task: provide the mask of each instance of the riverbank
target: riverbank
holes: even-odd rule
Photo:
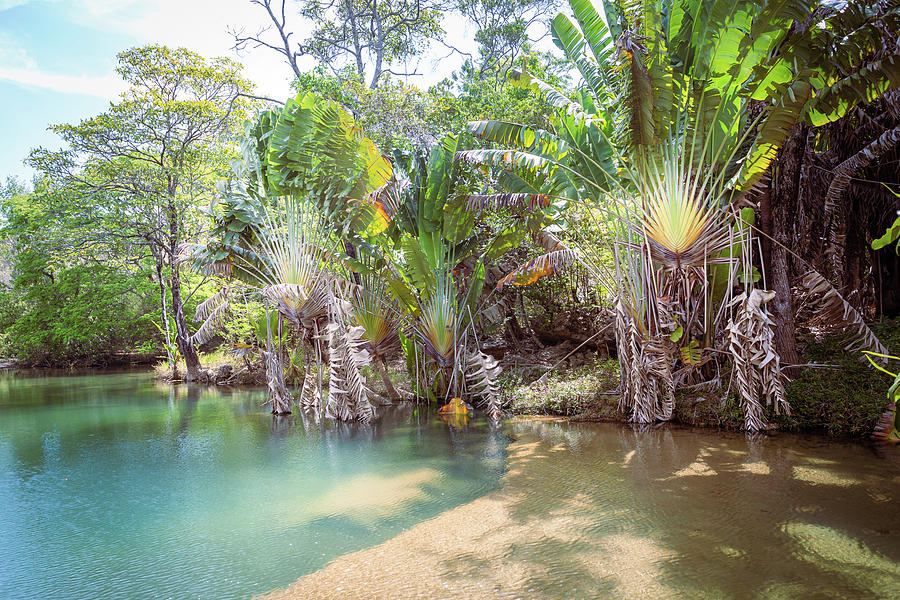
[[[837,438],[864,438],[869,436],[888,405],[887,392],[892,380],[871,367],[860,353],[845,351],[839,340],[818,341],[808,338],[803,341],[807,363],[786,385],[786,394],[791,407],[791,415],[778,415],[766,410],[771,429],[795,432],[814,432]],[[549,356],[532,359],[518,357],[508,361],[506,366],[539,363],[540,367],[518,368],[507,373],[504,388],[505,408],[513,414],[565,416],[575,420],[624,422],[627,418],[618,408],[619,364],[603,352],[577,352],[560,361],[556,357],[566,356],[569,346],[557,351],[544,351]],[[730,372],[722,372],[717,382],[677,392],[672,424],[740,431],[744,425],[744,418],[736,390],[729,386]],[[900,353],[900,329],[893,321],[871,326],[892,353]]]
[[[830,443],[794,436],[749,440],[743,435],[698,433],[672,427],[641,430],[611,425],[520,418],[507,425],[516,439],[508,446],[508,468],[499,490],[416,525],[383,544],[341,557],[283,589],[260,596],[256,600],[348,598],[541,598],[798,597],[815,593],[830,597],[888,597],[900,575],[900,552],[891,504],[900,498],[900,467],[895,457],[882,465],[860,446]]]

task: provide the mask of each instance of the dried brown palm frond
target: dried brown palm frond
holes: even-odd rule
[[[534,235],[534,243],[548,252],[565,249],[565,246],[559,238],[552,233],[545,230],[541,230]]]
[[[900,145],[900,125],[883,133],[879,137],[834,168],[834,177],[829,185],[824,202],[824,219],[826,226],[826,235],[830,243],[826,251],[830,256],[838,272],[842,271],[844,250],[847,232],[846,217],[846,192],[854,175],[860,170],[875,162],[880,156]]]
[[[261,290],[262,297],[278,310],[282,318],[298,330],[305,328],[312,329],[313,322],[326,316],[327,312],[327,288],[324,281],[319,281],[311,288],[303,285],[291,283],[281,283],[267,286]]]
[[[268,402],[271,408],[272,413],[278,415],[291,414],[291,405],[293,398],[284,381],[283,367],[278,352],[271,350],[263,351],[262,354],[265,364],[267,384],[268,388]]]
[[[744,292],[732,301],[735,311],[727,327],[728,343],[733,363],[734,375],[741,398],[745,419],[745,428],[749,431],[759,431],[765,429],[766,423],[763,413],[762,400],[769,406],[774,405],[775,414],[790,414],[790,408],[785,395],[779,356],[775,350],[774,333],[774,323],[764,305],[775,296],[774,292],[754,289],[748,294]]]
[[[357,420],[364,422],[371,422],[375,416],[375,409],[369,398],[369,391],[360,369],[370,363],[370,354],[364,349],[363,328],[356,326],[346,326],[341,319],[335,319],[327,325],[325,331],[329,341],[329,389],[326,404],[326,416],[344,421]]]
[[[215,294],[197,306],[194,318],[195,321],[201,321],[205,320],[219,307],[228,302],[229,287],[224,287]]]
[[[630,421],[637,423],[650,423],[660,420],[670,420],[674,409],[674,393],[675,389],[672,368],[675,352],[674,345],[667,336],[655,336],[649,337],[642,331],[634,317],[621,302],[617,302],[615,327],[621,372],[622,394],[619,405]]]
[[[855,351],[868,350],[874,353],[884,355],[889,353],[887,349],[865,322],[863,316],[836,290],[832,284],[816,271],[811,271],[802,278],[800,285],[808,292],[804,304],[819,306],[815,316],[806,323],[810,326],[824,331],[839,332],[849,336],[845,347],[846,351]],[[883,357],[876,360],[883,361]]]
[[[525,206],[531,211],[542,209],[550,205],[550,196],[545,194],[523,193],[500,193],[484,195],[482,194],[476,195],[465,195],[467,210],[499,209],[517,206]]]
[[[521,265],[498,281],[496,290],[501,290],[506,285],[528,285],[543,277],[548,277],[572,265],[576,259],[575,251],[568,249],[557,249],[537,257]]]
[[[230,306],[227,297],[222,303],[213,310],[204,321],[194,334],[190,338],[191,343],[195,345],[200,345],[208,343],[215,335],[217,330],[221,325]]]
[[[297,399],[297,404],[305,408],[318,408],[319,404],[319,397],[316,387],[317,378],[309,364],[307,364],[299,397]]]
[[[496,380],[502,370],[496,359],[476,349],[466,353],[465,377],[469,393],[481,397],[489,417],[495,419],[501,416],[501,401],[498,384]]]
[[[194,321],[204,321],[196,332],[191,336],[191,343],[195,345],[201,345],[207,343],[212,339],[224,320],[226,313],[230,306],[229,289],[226,285],[218,292],[203,302],[199,304],[195,312]]]

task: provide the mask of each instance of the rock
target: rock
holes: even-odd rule
[[[224,383],[231,378],[233,370],[232,365],[225,364],[219,367],[216,373],[215,379],[215,383],[219,384]]]

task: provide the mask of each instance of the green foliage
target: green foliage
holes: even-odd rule
[[[861,437],[870,435],[885,410],[885,378],[876,375],[870,365],[859,360],[859,354],[846,352],[839,341],[831,340],[824,342],[810,344],[807,354],[808,361],[835,366],[805,369],[785,387],[791,407],[791,416],[782,416],[777,421],[782,428],[797,430],[819,430],[836,437]],[[894,355],[900,349],[900,328],[896,322],[889,321],[882,324],[873,324],[872,329]]]
[[[895,250],[900,255],[900,217],[898,217],[887,229],[884,235],[872,242],[872,248],[875,250],[879,250],[896,242]],[[900,193],[897,192],[885,185],[884,187],[900,200]]]
[[[348,0],[340,3],[324,4],[315,0],[303,0],[300,5],[300,14],[312,23],[309,35],[303,44],[304,51],[327,65],[342,66],[349,63],[361,78],[367,71],[372,73],[371,88],[377,86],[384,71],[393,63],[414,57],[426,49],[428,40],[438,36],[442,31],[440,23],[443,5],[431,0],[395,0],[391,2],[377,2],[373,0]]]
[[[444,116],[449,119],[450,131],[461,131],[469,121],[492,119],[521,124],[527,126],[545,128],[549,125],[549,115],[553,113],[551,103],[546,99],[507,81],[507,73],[514,68],[524,68],[527,64],[530,71],[550,84],[564,88],[570,84],[567,65],[553,54],[537,52],[526,45],[519,56],[513,60],[498,63],[495,68],[485,70],[472,61],[467,61],[450,77],[433,86],[429,93],[440,99],[444,107]]]
[[[327,74],[322,66],[310,72],[302,73],[293,85],[301,93],[311,92],[337,103],[354,116],[357,125],[367,137],[371,138],[384,153],[390,154],[396,150],[413,151],[417,148],[431,144],[458,126],[459,100],[447,94],[441,93],[437,89],[423,90],[388,75],[383,76],[377,88],[369,88],[352,68],[347,68],[336,74]]]
[[[577,415],[597,411],[598,407],[605,405],[610,415],[614,414],[617,397],[603,394],[615,389],[618,384],[619,365],[615,360],[599,359],[593,362],[573,370],[552,369],[542,381],[508,385],[504,391],[504,396],[511,412],[521,414]]]
[[[152,323],[160,318],[158,310],[149,300],[157,292],[147,270],[131,274],[111,265],[86,264],[58,267],[49,264],[44,257],[31,253],[18,255],[13,288],[0,291],[0,354],[13,357],[25,364],[44,365],[101,363],[117,352],[126,352],[142,344],[157,342]]]

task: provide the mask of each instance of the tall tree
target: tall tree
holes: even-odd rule
[[[179,246],[201,226],[195,212],[199,204],[208,200],[213,181],[226,169],[228,154],[221,141],[245,117],[240,94],[250,90],[250,84],[240,76],[240,66],[224,57],[208,61],[188,50],[153,45],[120,52],[117,71],[129,87],[106,112],[75,125],[63,124],[50,127],[69,147],[56,153],[37,148],[28,159],[33,166],[47,175],[59,200],[67,204],[65,211],[70,219],[81,224],[77,231],[83,232],[83,245],[116,240],[130,244],[135,253],[146,252],[154,259],[164,319],[170,312],[175,322],[175,341],[186,364],[188,380],[199,376],[199,360],[185,318],[180,275]],[[165,300],[168,286],[170,303]]]
[[[426,48],[427,42],[443,33],[440,22],[443,6],[441,0],[300,0],[294,10],[286,0],[249,0],[264,10],[271,24],[253,34],[248,34],[243,30],[232,30],[237,51],[249,47],[266,47],[280,54],[291,68],[296,78],[300,78],[303,71],[298,62],[302,56],[311,56],[337,71],[350,63],[360,78],[369,81],[369,88],[376,88],[385,73],[410,74],[407,70],[394,71],[400,63],[418,55]],[[303,41],[293,41],[294,32],[289,19],[306,18],[313,23],[309,36]]]
[[[541,37],[545,36],[550,22],[562,0],[455,0],[455,8],[476,26],[475,40],[479,45],[479,59],[472,62],[477,65],[479,77],[505,64],[510,67],[516,58],[533,42],[538,40],[532,38],[533,29],[540,29],[542,33]]]

